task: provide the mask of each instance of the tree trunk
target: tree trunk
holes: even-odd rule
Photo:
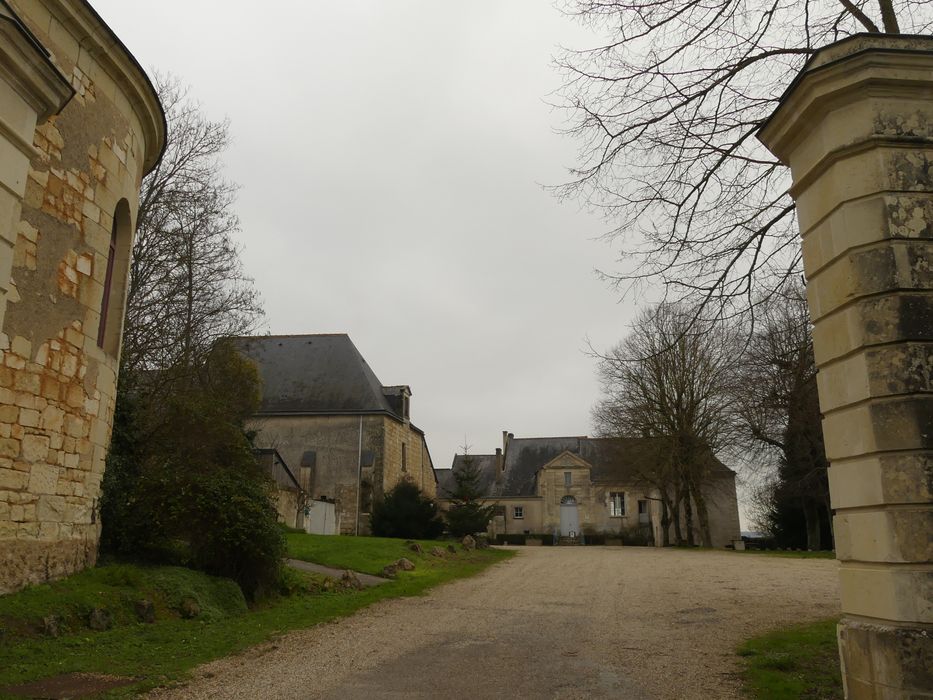
[[[678,499],[673,502],[672,509],[672,514],[671,512],[674,528],[675,542],[676,546],[681,546],[684,544],[684,540],[682,532],[680,513],[680,500]]]
[[[891,0],[880,0],[879,3],[885,33],[900,34],[900,29],[896,13]]]
[[[818,504],[809,499],[805,499],[803,503],[803,511],[805,519],[807,536],[807,549],[811,551],[821,550],[821,526],[819,508]]]
[[[691,499],[691,494],[688,488],[684,500],[685,525],[687,540],[687,545],[691,547],[695,546],[695,541],[693,517],[693,505]]]
[[[661,500],[661,517],[662,539],[662,545],[666,547],[670,545],[670,513],[667,500],[663,498]]]
[[[701,546],[712,547],[708,510],[700,487],[694,487],[694,499],[696,503],[700,532]]]

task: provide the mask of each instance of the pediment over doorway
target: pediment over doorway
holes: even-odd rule
[[[591,469],[592,465],[588,462],[572,452],[565,450],[548,462],[543,465],[540,469],[556,469],[579,468]]]

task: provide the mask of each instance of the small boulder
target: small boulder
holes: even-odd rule
[[[328,578],[323,581],[321,585],[322,590],[326,592],[330,592],[334,590],[335,586],[335,583],[333,579]]]
[[[61,632],[61,618],[56,615],[50,615],[42,618],[43,630],[45,635],[56,638],[60,636]]]
[[[141,599],[134,602],[134,610],[139,621],[146,623],[155,623],[155,607],[152,601],[147,599]]]
[[[89,613],[88,625],[92,630],[99,631],[105,631],[111,628],[113,624],[113,616],[106,608],[96,607]]]
[[[473,551],[476,547],[476,542],[474,538],[470,535],[466,535],[462,540],[462,544],[463,548],[467,551]]]
[[[401,558],[395,562],[394,565],[398,570],[411,571],[415,569],[415,564],[406,558]]]
[[[447,547],[447,551],[452,554],[456,554],[457,552],[455,545],[451,544],[450,543]]]
[[[430,550],[430,554],[433,556],[442,558],[445,557],[445,550],[439,547],[435,546]]]
[[[480,535],[480,536],[476,538],[476,545],[477,549],[488,549],[490,545],[488,537],[484,535]]]
[[[384,567],[382,573],[385,578],[395,578],[398,570],[397,564],[389,564]]]
[[[423,550],[422,546],[416,542],[412,542],[408,548],[412,551],[418,554],[422,554]]]
[[[190,597],[186,597],[181,602],[179,609],[181,616],[185,619],[192,619],[200,615],[201,611],[200,606],[194,598]]]
[[[361,590],[364,586],[356,574],[356,573],[350,570],[345,570],[340,579],[340,584],[343,588],[357,590]]]

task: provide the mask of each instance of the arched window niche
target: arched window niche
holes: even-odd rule
[[[113,222],[109,246],[100,311],[100,320],[97,339],[97,344],[107,354],[115,357],[119,354],[123,316],[125,308],[127,285],[127,278],[132,240],[132,225],[129,205],[127,199],[121,199],[116,206],[113,217]]]

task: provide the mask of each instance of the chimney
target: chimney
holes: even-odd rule
[[[496,448],[495,458],[496,472],[496,483],[500,482],[502,478],[504,466],[504,462],[503,453],[501,448]]]

